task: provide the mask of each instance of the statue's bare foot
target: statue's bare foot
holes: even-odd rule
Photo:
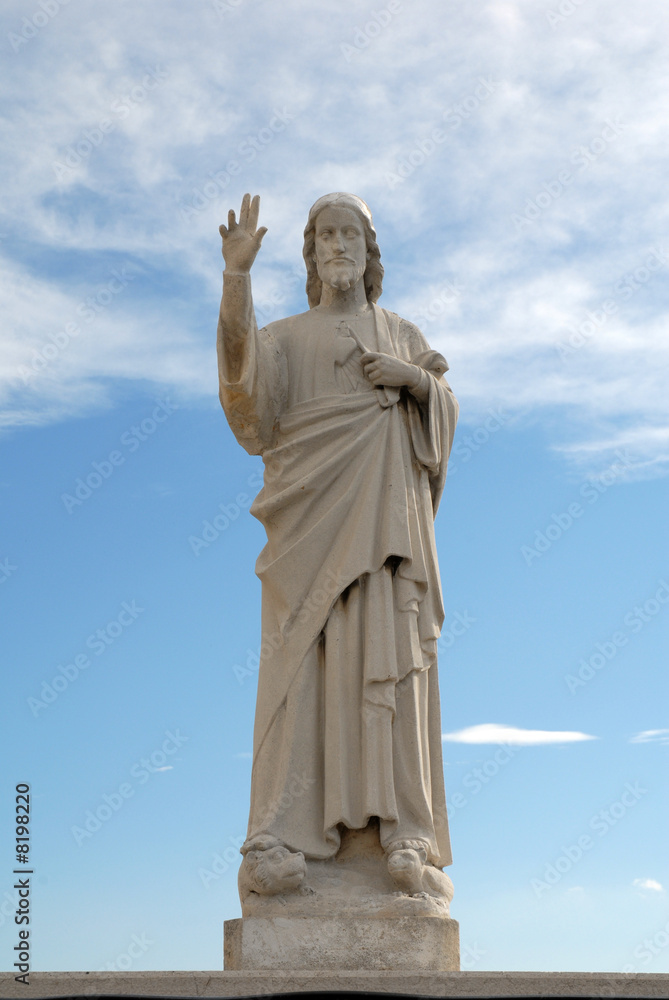
[[[395,842],[391,847],[388,858],[388,871],[395,884],[400,890],[408,895],[420,898],[432,897],[440,900],[448,905],[453,897],[453,885],[451,879],[440,869],[427,863],[427,852],[423,843],[419,841]]]
[[[243,860],[238,877],[240,895],[243,899],[253,892],[259,895],[273,895],[297,889],[305,878],[306,868],[304,856],[301,852],[292,852],[274,837],[262,836],[242,847]]]

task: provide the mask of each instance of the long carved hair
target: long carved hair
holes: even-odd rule
[[[375,303],[382,293],[382,284],[384,269],[380,261],[380,252],[370,210],[363,200],[352,194],[339,192],[326,195],[317,200],[310,210],[307,225],[304,231],[303,255],[307,271],[306,291],[310,308],[317,306],[320,302],[322,291],[322,282],[317,272],[315,256],[315,229],[316,219],[320,211],[331,206],[348,208],[354,211],[361,220],[365,236],[367,251],[369,255],[363,278],[367,300],[371,303]]]

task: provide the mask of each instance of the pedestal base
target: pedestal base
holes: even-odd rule
[[[370,971],[272,972],[225,972],[210,971],[116,972],[30,972],[30,986],[15,982],[13,973],[0,973],[0,997],[10,1000],[45,1000],[81,998],[155,998],[161,1000],[171,997],[201,999],[242,998],[272,995],[330,993],[443,998],[451,1000],[472,1000],[476,998],[560,998],[594,998],[637,1000],[669,998],[669,974],[633,973],[452,972],[442,973]]]
[[[441,972],[459,971],[459,926],[456,920],[440,917],[360,918],[353,917],[251,917],[226,921],[224,927],[224,967],[226,971],[267,970],[373,970]]]

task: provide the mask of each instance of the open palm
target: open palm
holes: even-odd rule
[[[258,221],[260,198],[257,194],[252,200],[250,194],[246,193],[243,197],[240,213],[239,223],[236,220],[235,211],[231,209],[228,214],[228,226],[222,225],[218,228],[223,241],[222,251],[226,266],[228,272],[249,273],[264,236],[267,231],[266,226],[256,229]]]

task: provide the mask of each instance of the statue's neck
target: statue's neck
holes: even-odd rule
[[[320,304],[316,307],[321,312],[344,315],[365,312],[371,308],[367,300],[362,278],[351,288],[344,290],[337,289],[323,282]]]

